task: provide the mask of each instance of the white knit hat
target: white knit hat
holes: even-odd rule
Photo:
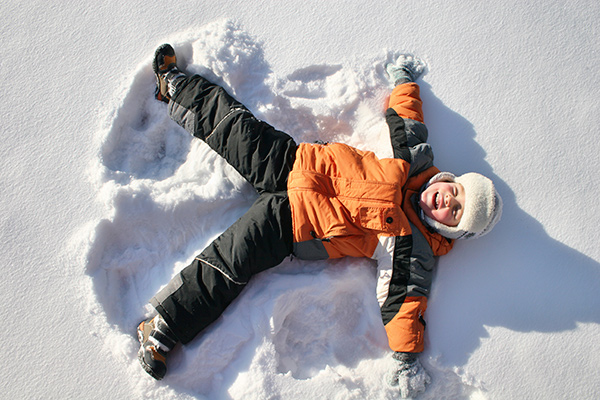
[[[453,174],[449,172],[440,172],[431,178],[426,187],[434,183],[443,181],[460,183],[463,187],[465,191],[465,201],[463,213],[460,221],[458,225],[454,227],[443,224],[429,217],[422,213],[422,216],[428,224],[443,236],[452,239],[466,239],[479,237],[484,235],[489,232],[500,219],[502,212],[502,200],[490,179],[478,173],[467,173],[457,177]]]

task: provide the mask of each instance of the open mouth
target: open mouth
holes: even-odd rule
[[[439,192],[436,192],[434,196],[434,205],[436,210],[439,209],[439,205],[440,197]]]

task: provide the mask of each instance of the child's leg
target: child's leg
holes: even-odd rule
[[[169,113],[171,118],[193,135],[203,140],[226,160],[261,193],[266,191],[271,192],[286,190],[287,177],[293,165],[297,145],[290,136],[257,119],[240,103],[219,86],[211,83],[200,76],[195,75],[178,84],[177,89],[169,104]]]
[[[291,216],[287,194],[283,192],[274,194],[268,193],[261,195],[249,211],[205,249],[189,266],[184,269],[164,288],[152,299],[151,303],[163,317],[177,338],[183,343],[189,342],[200,332],[219,317],[225,309],[241,292],[252,276],[262,271],[280,264],[292,251],[292,231]]]

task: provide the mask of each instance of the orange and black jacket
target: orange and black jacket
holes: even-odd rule
[[[427,228],[420,219],[417,201],[420,190],[439,170],[433,166],[431,149],[427,142],[427,130],[423,121],[422,104],[417,83],[399,84],[391,94],[386,116],[394,158],[379,159],[373,152],[359,150],[343,144],[299,144],[287,185],[293,222],[294,252],[297,257],[315,260],[348,256],[373,258],[377,261],[378,269],[377,295],[391,350],[401,352],[423,352],[425,322],[424,318],[436,257],[447,253],[452,247],[452,242]]]
[[[191,264],[174,277],[151,301],[181,342],[187,343],[217,318],[242,290],[254,274],[277,265],[292,252],[299,258],[322,259],[350,256],[374,258],[378,266],[377,296],[391,349],[401,352],[419,352],[423,350],[424,317],[436,256],[445,254],[452,248],[452,242],[428,230],[420,220],[417,201],[420,190],[438,170],[432,164],[432,151],[427,142],[427,130],[423,122],[422,107],[417,83],[407,83],[397,86],[391,94],[386,117],[394,158],[379,159],[371,152],[358,150],[343,144],[296,144],[291,137],[258,120],[240,103],[222,89],[196,74],[180,84],[168,107],[171,118],[193,135],[204,141],[252,184],[260,196],[244,216],[202,251]]]

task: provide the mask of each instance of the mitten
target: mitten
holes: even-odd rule
[[[425,391],[426,385],[430,383],[430,377],[419,361],[416,353],[411,353],[395,352],[392,356],[396,363],[394,368],[388,379],[389,386],[397,387],[402,398],[412,398]]]
[[[396,86],[403,83],[413,82],[421,76],[425,70],[426,64],[420,59],[410,54],[401,54],[394,63],[390,63],[386,65],[386,70],[389,76],[390,83]]]

